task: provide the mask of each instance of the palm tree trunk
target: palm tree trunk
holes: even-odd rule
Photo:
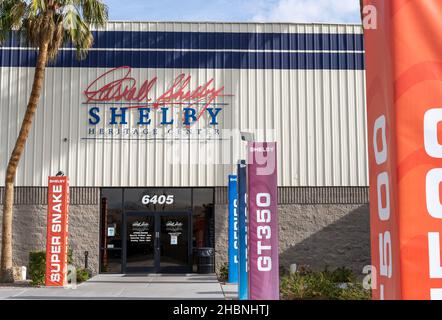
[[[32,89],[26,111],[18,137],[7,166],[5,182],[5,190],[3,210],[2,235],[1,262],[0,274],[2,282],[13,282],[12,245],[12,232],[13,214],[14,192],[14,184],[17,170],[21,156],[24,150],[25,146],[32,124],[40,97],[42,87],[44,83],[46,66],[48,58],[48,43],[41,45],[39,50]]]
[[[361,20],[363,20],[363,12],[364,4],[364,0],[360,0],[360,10]]]

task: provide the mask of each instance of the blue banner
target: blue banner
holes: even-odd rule
[[[247,209],[246,205],[247,201],[246,197],[247,189],[247,166],[245,161],[241,161],[238,165],[238,198],[239,226],[239,278],[238,295],[240,300],[248,300],[248,263],[247,240]]]
[[[238,252],[239,244],[238,242],[239,238],[238,233],[239,229],[238,220],[238,197],[237,180],[238,180],[236,175],[230,175],[229,178],[228,193],[229,191],[229,270],[229,276],[228,283],[238,283],[238,267],[239,257]]]

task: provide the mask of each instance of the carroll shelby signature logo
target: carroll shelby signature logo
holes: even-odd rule
[[[167,227],[182,227],[183,225],[183,223],[179,222],[168,221],[166,224]]]
[[[174,221],[168,221],[166,224],[166,228],[167,230],[172,232],[181,231],[183,227],[183,223],[182,222]]]
[[[142,108],[147,104],[151,105],[155,110],[161,106],[184,105],[190,106],[202,104],[203,108],[199,112],[197,119],[201,117],[209,106],[219,97],[233,96],[228,94],[224,94],[224,86],[217,88],[214,84],[214,79],[211,79],[192,90],[189,87],[192,79],[192,75],[182,74],[177,76],[170,87],[155,100],[151,96],[158,81],[157,76],[140,84],[132,75],[132,69],[128,66],[122,66],[108,71],[89,84],[84,93],[87,99],[86,104],[113,102],[111,103],[126,102],[132,105],[129,109]],[[103,85],[98,84],[108,79],[116,79],[107,82]],[[135,104],[140,103],[140,105]]]
[[[141,222],[137,221],[132,224],[133,229],[140,230],[148,230],[150,224],[146,222]]]

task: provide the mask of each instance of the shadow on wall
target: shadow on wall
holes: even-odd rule
[[[28,266],[29,253],[35,251],[46,250],[46,243],[47,209],[47,205],[15,205],[13,219],[13,264],[16,266]],[[99,207],[96,205],[73,205],[70,207],[69,226],[69,246],[73,251],[74,265],[78,268],[84,267],[85,263],[84,252],[88,251],[89,255],[88,262],[88,267],[93,274],[98,273],[99,255]],[[0,208],[0,236],[1,230],[2,208]]]
[[[228,232],[229,227],[228,220],[228,205],[221,205],[217,204],[219,205],[215,205],[215,257],[216,271],[218,272],[223,265],[228,262],[228,245],[229,241]]]
[[[43,205],[14,205],[13,226],[13,263],[17,266],[28,266],[29,253],[32,251],[36,251],[45,250],[46,246],[46,218],[47,206]]]
[[[370,225],[369,204],[360,206],[354,206],[347,213],[330,223],[326,220],[333,219],[341,214],[338,212],[343,209],[335,206],[321,206],[322,214],[316,215],[311,212],[316,210],[310,208],[310,213],[304,213],[309,210],[306,206],[302,206],[299,213],[300,217],[297,217],[292,233],[294,243],[289,245],[290,239],[284,240],[287,235],[288,228],[280,223],[280,265],[289,268],[291,264],[303,265],[307,265],[316,271],[322,271],[328,266],[331,270],[340,267],[345,267],[353,270],[356,275],[362,275],[363,266],[370,264],[371,260],[370,253]],[[311,234],[311,227],[316,224],[319,229]],[[295,239],[303,236],[307,236],[303,239]]]

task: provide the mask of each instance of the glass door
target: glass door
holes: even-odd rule
[[[155,272],[157,268],[157,248],[155,215],[151,214],[129,213],[126,215],[125,224],[126,234],[125,238],[126,251],[125,268],[126,272],[138,272],[142,273]]]
[[[192,269],[191,264],[191,213],[162,213],[158,215],[159,221],[159,227],[160,237],[159,241],[160,263],[160,268],[159,272],[164,273],[184,273],[191,272]]]
[[[129,273],[188,273],[192,271],[192,265],[191,252],[192,248],[191,239],[192,230],[191,213],[165,213],[161,212],[149,213],[130,212],[126,214],[124,221],[125,229],[125,247],[124,272]]]

